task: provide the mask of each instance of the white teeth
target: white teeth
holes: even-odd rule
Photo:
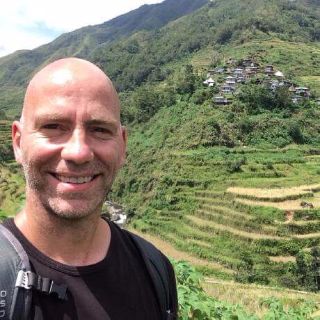
[[[61,181],[62,182],[66,183],[81,184],[89,182],[93,179],[93,176],[81,177],[68,177],[64,176],[56,175],[57,179]]]

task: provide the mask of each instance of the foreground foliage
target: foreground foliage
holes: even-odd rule
[[[316,310],[316,306],[314,302],[310,301],[302,301],[300,305],[296,307],[286,308],[284,306],[278,299],[271,297],[260,302],[267,308],[266,313],[261,317],[246,312],[242,306],[238,305],[232,305],[225,302],[219,301],[212,297],[208,296],[201,286],[201,282],[203,281],[201,274],[199,273],[187,263],[182,261],[178,262],[173,261],[176,273],[178,285],[179,307],[179,320],[186,320],[190,319],[199,320],[205,320],[222,319],[226,320],[230,319],[247,320],[297,320],[320,319],[319,317],[312,317],[312,313]]]

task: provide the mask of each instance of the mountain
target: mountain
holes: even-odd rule
[[[18,111],[22,101],[23,89],[35,70],[44,64],[56,59],[68,56],[73,56],[89,58],[91,54],[97,47],[106,43],[111,43],[141,30],[155,30],[180,17],[188,14],[196,10],[207,3],[207,0],[167,0],[159,4],[146,5],[99,25],[93,26],[88,26],[62,35],[55,40],[34,50],[21,50],[5,57],[0,58],[0,110],[7,110],[10,114],[14,108],[14,114]]]
[[[20,51],[0,59],[0,108],[12,115],[18,113],[22,101],[23,89],[36,68],[54,59],[66,56],[77,56],[86,58],[102,66],[116,83],[119,90],[131,90],[150,79],[163,80],[170,71],[169,64],[205,48],[212,48],[216,49],[220,46],[228,46],[238,43],[247,43],[254,39],[259,40],[276,38],[286,41],[315,43],[320,40],[319,7],[316,1],[262,0],[255,1],[249,0],[215,1],[199,0],[195,1],[185,0],[167,0],[160,4],[145,6],[97,26],[89,26],[61,36],[51,43],[29,51]]]

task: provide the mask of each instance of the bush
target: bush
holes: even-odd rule
[[[237,305],[230,305],[226,303],[217,301],[217,300],[207,295],[201,286],[202,275],[186,262],[181,261],[179,262],[174,262],[175,271],[177,278],[179,305],[179,320],[205,320],[222,319],[240,319],[253,320],[258,318],[248,314],[243,310],[243,308]]]
[[[201,286],[203,279],[200,273],[187,263],[182,261],[172,261],[174,266],[177,279],[177,284],[179,304],[179,320],[236,320],[234,319],[243,320],[276,320],[280,319],[285,320],[312,320],[312,314],[316,308],[316,304],[312,301],[303,301],[296,307],[285,308],[283,304],[276,298],[272,297],[262,300],[261,304],[267,307],[266,313],[261,317],[249,314],[244,310],[242,306],[234,305],[219,301],[207,295]]]
[[[298,144],[303,144],[304,142],[304,137],[299,125],[297,124],[299,123],[292,123],[289,125],[288,132],[289,136],[292,138],[293,142],[297,143]]]
[[[240,157],[242,158],[236,159],[228,160],[226,164],[227,168],[227,171],[230,173],[240,172],[242,170],[241,167],[242,165],[246,164],[247,161],[245,157]]]

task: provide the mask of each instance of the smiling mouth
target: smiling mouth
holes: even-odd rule
[[[64,183],[75,184],[82,184],[90,182],[94,180],[98,175],[88,176],[79,177],[65,176],[56,174],[52,174],[56,179]]]

